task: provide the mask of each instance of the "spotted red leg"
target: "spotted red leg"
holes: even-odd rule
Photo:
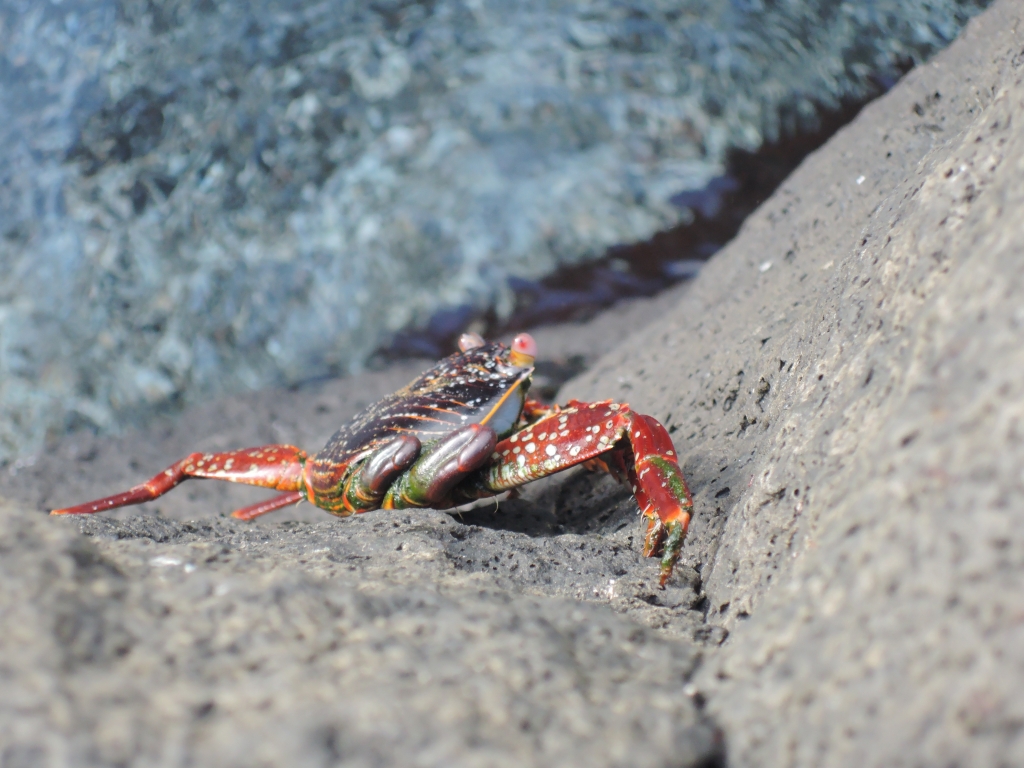
[[[672,573],[693,511],[692,498],[676,459],[672,441],[664,427],[651,417],[633,412],[628,405],[608,401],[593,403],[571,401],[566,407],[554,408],[545,416],[497,444],[493,456],[494,462],[483,470],[481,475],[457,489],[471,497],[490,495],[514,488],[581,463],[595,461],[614,475],[625,475],[631,485],[642,514],[648,522],[644,546],[644,556],[661,556],[661,584],[665,583]]]
[[[258,517],[301,502],[306,499],[306,494],[301,491],[295,491],[282,494],[273,498],[234,511],[230,515],[237,519],[248,521]]]
[[[248,519],[302,500],[306,495],[303,479],[303,467],[308,455],[296,447],[285,445],[268,445],[221,453],[193,453],[147,481],[122,493],[72,507],[52,510],[51,514],[88,514],[146,502],[159,497],[190,477],[215,479],[269,488],[288,492],[281,496],[238,511],[240,517]]]

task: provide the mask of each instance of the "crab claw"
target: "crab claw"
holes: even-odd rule
[[[350,475],[345,487],[346,508],[357,510],[373,509],[378,505],[393,481],[413,463],[420,453],[422,443],[415,435],[399,435],[376,450],[365,460],[358,470]]]
[[[467,475],[479,469],[491,456],[497,441],[497,435],[492,427],[481,424],[470,424],[449,434],[431,446],[389,490],[381,504],[382,508],[428,507],[445,508],[451,505],[449,497],[453,488]]]

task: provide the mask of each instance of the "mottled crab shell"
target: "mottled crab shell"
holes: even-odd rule
[[[522,410],[533,369],[509,364],[509,349],[501,343],[493,342],[445,358],[408,385],[364,410],[335,433],[313,460],[315,477],[326,485],[336,482],[349,465],[396,435],[407,434],[416,436],[425,447],[458,428],[473,423],[486,423],[495,429],[500,439],[512,432]]]

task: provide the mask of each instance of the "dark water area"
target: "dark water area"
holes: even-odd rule
[[[409,329],[396,334],[390,346],[378,351],[377,360],[392,360],[416,357],[439,358],[455,351],[458,335],[472,327],[487,338],[562,322],[581,322],[627,298],[649,297],[696,276],[705,262],[736,235],[744,220],[775,191],[804,158],[824,144],[837,131],[852,120],[866,104],[891,87],[899,76],[876,78],[877,90],[866,99],[844,102],[839,108],[819,111],[816,129],[796,132],[764,145],[757,151],[732,150],[728,155],[726,173],[699,190],[684,191],[671,199],[674,204],[692,211],[692,221],[660,233],[641,243],[611,247],[602,257],[562,268],[539,280],[509,279],[515,297],[513,312],[502,320],[492,308],[484,312],[470,304],[438,311],[423,328]]]

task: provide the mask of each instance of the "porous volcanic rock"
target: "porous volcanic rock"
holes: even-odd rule
[[[111,431],[212,398],[356,370],[393,332],[445,305],[509,303],[508,275],[533,276],[648,236],[687,218],[670,198],[719,174],[729,147],[753,148],[782,128],[814,123],[816,108],[858,96],[946,44],[987,0],[873,0],[857,8],[830,0],[765,4],[678,0],[629,4],[571,2],[291,0],[8,0],[0,6],[0,385],[0,460],[26,456],[74,427]]]
[[[346,415],[411,377],[417,366],[245,397],[188,411],[181,419],[115,439],[78,435],[2,473],[0,494],[13,501],[0,509],[0,758],[10,764],[297,765],[604,765],[711,766],[1015,765],[1024,762],[1024,344],[1024,185],[1024,139],[1015,127],[1024,119],[1024,11],[1016,0],[1002,0],[971,23],[956,44],[912,73],[803,164],[690,286],[583,327],[554,329],[540,344],[566,359],[577,346],[590,368],[564,387],[560,397],[620,398],[669,425],[695,495],[696,515],[677,574],[663,592],[654,587],[657,563],[639,558],[635,504],[612,480],[577,470],[529,487],[522,498],[456,515],[424,510],[334,520],[302,508],[245,525],[222,514],[260,494],[220,483],[189,483],[143,508],[78,520],[46,519],[40,511],[128,486],[186,452],[281,440],[315,448]]]
[[[473,532],[444,514],[431,512],[405,517],[364,517],[353,526],[294,524],[273,532],[221,522],[183,524],[146,517],[126,524],[98,521],[92,540],[40,516],[7,506],[0,508],[0,602],[4,624],[0,642],[0,758],[5,766],[167,765],[253,766],[489,765],[666,766],[697,763],[721,751],[721,735],[681,691],[699,659],[699,650],[639,626],[599,604],[517,594],[490,576],[452,568],[452,556]]]
[[[730,630],[728,642],[700,672],[698,684],[727,736],[730,766],[1017,765],[1024,763],[1024,188],[1024,5],[1002,1],[977,20],[951,48],[911,74],[802,165],[711,264],[662,322],[639,333],[567,388],[566,395],[624,397],[670,424],[696,497],[697,516],[684,558],[703,576],[708,621]],[[608,391],[616,376],[624,378],[617,393]]]

